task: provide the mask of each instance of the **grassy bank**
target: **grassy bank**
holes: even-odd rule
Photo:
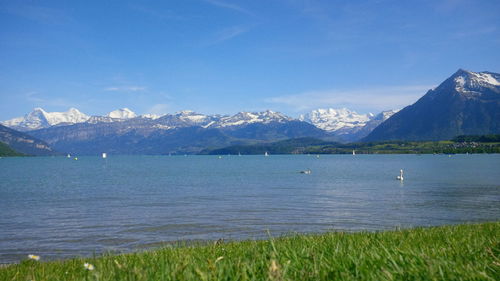
[[[203,246],[192,246],[169,248],[140,253],[85,259],[77,259],[55,262],[45,262],[26,260],[17,265],[0,268],[0,280],[500,280],[500,222],[437,227],[373,233],[333,233],[313,235],[299,235],[262,241],[249,241],[211,244]],[[85,269],[84,262],[93,265],[93,270]]]

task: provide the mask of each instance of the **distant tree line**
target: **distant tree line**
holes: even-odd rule
[[[222,155],[226,154],[263,154],[267,152],[271,154],[351,154],[354,149],[356,153],[363,154],[431,154],[435,153],[439,154],[470,153],[500,153],[500,135],[486,135],[484,136],[459,136],[449,141],[388,141],[376,142],[340,143],[312,138],[299,138],[267,143],[260,143],[249,145],[237,145],[216,149],[208,149],[201,152],[200,154]]]
[[[486,143],[495,142],[500,142],[500,135],[496,134],[492,134],[490,135],[461,135],[454,138],[453,141],[458,142],[488,142]]]

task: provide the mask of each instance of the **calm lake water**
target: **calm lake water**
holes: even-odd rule
[[[78,161],[62,157],[0,158],[0,263],[18,262],[29,254],[38,254],[45,260],[107,252],[126,252],[152,247],[179,240],[258,239],[267,237],[266,229],[274,236],[296,232],[306,233],[339,230],[347,231],[378,230],[471,222],[500,220],[500,155],[368,155],[276,156],[225,156],[221,159],[215,156],[110,156],[106,159],[95,157],[79,157]],[[405,172],[404,184],[395,179],[402,167]],[[308,168],[313,171],[310,175],[298,173]]]

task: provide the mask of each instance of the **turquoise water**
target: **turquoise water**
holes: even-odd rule
[[[16,262],[31,254],[41,255],[43,259],[55,259],[106,252],[126,252],[156,246],[178,240],[255,239],[268,237],[267,230],[274,236],[294,232],[307,232],[376,230],[485,221],[500,220],[500,155],[368,155],[276,156],[225,156],[220,159],[215,156],[110,156],[106,159],[95,157],[81,157],[77,160],[60,157],[0,158],[0,263]],[[405,171],[404,184],[395,179],[401,168]],[[299,174],[299,170],[312,169],[312,174]]]

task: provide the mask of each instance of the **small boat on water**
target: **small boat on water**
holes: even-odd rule
[[[305,170],[299,172],[302,174],[310,174],[313,172],[309,169]]]
[[[352,155],[356,155],[355,150],[353,150],[352,153]]]
[[[69,154],[67,154],[67,158],[71,158],[71,155]]]
[[[105,159],[107,158],[107,153],[102,153],[102,158]]]
[[[270,156],[269,155],[267,151],[266,151],[264,155],[266,157]]]

